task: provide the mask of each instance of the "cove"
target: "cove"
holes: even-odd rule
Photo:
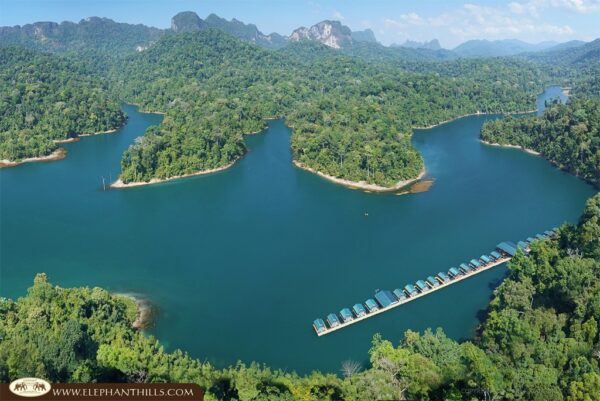
[[[170,349],[181,348],[220,367],[240,361],[257,361],[275,367],[304,373],[314,369],[338,373],[342,361],[349,359],[365,362],[374,332],[397,343],[405,331],[441,327],[454,339],[470,338],[479,312],[485,308],[494,289],[506,272],[500,267],[333,334],[318,338],[311,327],[312,320],[371,297],[376,288],[396,288],[480,255],[502,240],[516,240],[577,218],[594,189],[578,179],[552,167],[549,162],[517,150],[481,145],[478,136],[482,122],[499,116],[471,116],[415,133],[412,140],[424,157],[429,177],[435,181],[429,192],[410,195],[370,194],[335,185],[292,165],[289,148],[290,130],[280,121],[272,121],[264,134],[247,137],[249,153],[231,168],[215,174],[125,190],[102,191],[102,176],[107,182],[117,178],[119,158],[126,147],[149,126],[160,123],[162,116],[139,113],[133,106],[123,106],[130,120],[118,133],[84,138],[78,143],[67,144],[68,158],[58,162],[28,164],[0,171],[0,295],[8,297],[22,296],[37,272],[45,271],[52,282],[61,286],[99,286],[115,292],[142,294],[159,307],[156,324],[148,330]],[[541,100],[557,94],[556,87],[539,96]]]

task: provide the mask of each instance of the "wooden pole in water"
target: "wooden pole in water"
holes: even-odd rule
[[[102,176],[103,190],[105,191],[106,189],[105,180],[104,176]]]

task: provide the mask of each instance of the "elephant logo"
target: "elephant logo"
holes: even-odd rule
[[[25,397],[37,397],[46,394],[50,391],[51,387],[50,383],[42,379],[36,378],[21,378],[10,383],[9,390],[14,394]]]

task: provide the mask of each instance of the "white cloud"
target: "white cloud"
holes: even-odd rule
[[[521,14],[528,13],[534,16],[538,16],[538,10],[544,8],[558,8],[569,11],[579,13],[591,13],[600,11],[600,0],[528,0],[530,1],[520,2],[514,1],[509,4],[509,9],[516,14]]]
[[[345,18],[343,14],[337,10],[336,9],[333,13],[333,18],[340,21],[343,21]]]
[[[421,25],[425,22],[424,21],[419,15],[413,12],[410,13],[401,15],[400,18],[401,21],[407,24],[414,25]]]
[[[527,2],[514,1],[503,6],[490,6],[468,3],[455,10],[429,17],[423,17],[413,12],[401,15],[397,18],[386,18],[383,25],[387,33],[385,37],[391,42],[404,38],[427,40],[437,37],[445,41],[458,42],[475,38],[488,39],[520,38],[528,41],[557,40],[575,34],[570,25],[556,25],[542,20],[538,11],[541,6],[538,2],[545,1],[579,2],[583,0],[532,0]],[[588,0],[584,6],[589,7],[591,3]]]

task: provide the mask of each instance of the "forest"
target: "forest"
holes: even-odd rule
[[[337,52],[323,45],[309,42],[292,44],[278,51],[267,50],[236,39],[218,30],[207,29],[163,37],[148,50],[128,57],[111,71],[112,90],[126,101],[141,105],[142,109],[166,112],[165,121],[125,152],[121,164],[121,179],[126,183],[174,176],[227,165],[242,155],[246,149],[241,135],[258,131],[265,127],[265,118],[280,117],[293,127],[292,148],[294,159],[326,174],[351,180],[391,186],[399,181],[417,176],[423,168],[422,158],[410,143],[411,127],[435,124],[461,115],[479,112],[515,112],[533,109],[542,74],[531,62],[510,60],[478,61],[456,61],[438,65],[423,73],[401,69],[389,62],[371,62]],[[468,78],[464,73],[466,62],[470,66]]]
[[[14,161],[18,161],[24,158],[44,156],[49,154],[57,148],[56,141],[64,140],[82,135],[111,130],[124,124],[125,118],[118,101],[108,93],[108,89],[101,80],[91,75],[85,64],[73,58],[63,58],[20,48],[0,48],[0,159]]]
[[[482,128],[481,135],[482,140],[493,143],[518,145],[524,148],[537,151],[560,168],[570,172],[595,185],[600,188],[600,98],[574,98],[565,105],[557,103],[548,106],[541,117],[510,118],[486,122]]]
[[[63,288],[53,285],[43,273],[38,274],[26,295],[16,300],[0,298],[0,382],[7,382],[20,377],[35,376],[58,382],[195,382],[207,391],[206,400],[338,400],[467,400],[600,401],[600,343],[599,336],[600,306],[600,193],[589,200],[577,225],[563,225],[557,238],[535,241],[529,257],[520,253],[509,263],[507,277],[495,291],[485,317],[472,340],[459,342],[447,337],[441,329],[421,333],[407,331],[401,341],[374,336],[367,367],[351,361],[343,363],[340,375],[316,372],[303,376],[287,371],[276,370],[254,363],[218,368],[194,358],[180,350],[166,351],[158,340],[131,327],[137,313],[135,302],[128,298],[110,293],[100,288]]]

